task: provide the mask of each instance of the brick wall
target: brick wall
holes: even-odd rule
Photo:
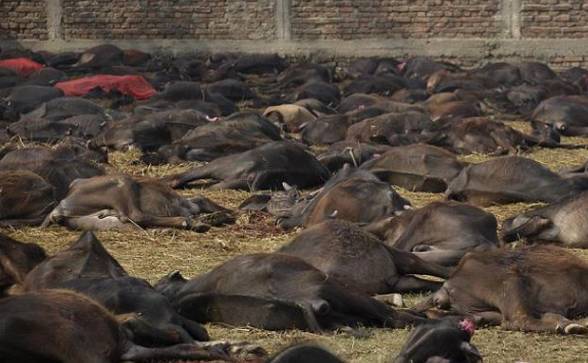
[[[275,35],[275,0],[249,0],[245,1],[225,0],[177,0],[173,1],[165,0],[63,0],[63,31],[65,39],[197,39],[273,39]]]
[[[521,8],[521,22],[522,20],[521,32],[523,37],[534,38],[584,38],[588,37],[588,2],[580,0],[523,0]]]
[[[47,40],[47,21],[45,0],[23,0],[19,1],[9,0],[0,0],[0,40],[24,39]]]
[[[372,38],[428,38],[441,37],[445,38],[466,37],[496,37],[500,32],[501,21],[499,17],[500,0],[292,0],[292,33],[294,38],[302,40],[323,39],[342,39],[346,40]]]
[[[119,41],[127,46],[146,44],[145,49],[159,49],[158,44],[188,50],[198,47],[210,51],[207,41],[221,41],[214,44],[231,51],[276,51],[295,54],[308,52],[353,56],[369,54],[383,54],[403,57],[420,53],[469,65],[500,59],[541,60],[558,67],[577,65],[588,67],[588,2],[584,0],[0,0],[0,40],[34,40],[37,48],[50,47],[54,50],[71,49],[78,50],[87,45],[107,41]],[[369,40],[364,42],[319,42],[317,41]],[[186,42],[163,42],[171,39],[186,40]]]

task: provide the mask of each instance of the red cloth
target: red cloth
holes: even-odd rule
[[[114,89],[118,90],[120,93],[131,96],[138,100],[142,100],[147,99],[156,94],[155,90],[142,76],[128,75],[124,76],[102,75],[97,75],[68,81],[58,82],[55,86],[63,91],[66,96],[84,96],[92,90],[98,87],[107,93]]]
[[[22,76],[27,77],[31,74],[43,68],[43,65],[36,62],[27,58],[16,58],[10,59],[0,60],[0,68],[7,68],[12,70]]]

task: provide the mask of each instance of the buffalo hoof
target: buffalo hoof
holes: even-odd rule
[[[375,299],[381,302],[391,306],[402,308],[406,307],[401,294],[393,293],[392,294],[378,295],[374,296]]]
[[[214,212],[209,214],[203,215],[198,218],[199,222],[207,224],[211,226],[220,226],[228,224],[233,224],[235,221],[235,217],[229,213],[220,211]]]
[[[570,335],[584,335],[588,334],[588,327],[579,324],[573,323],[567,325],[564,329],[564,333]]]
[[[260,346],[254,344],[250,344],[246,342],[234,342],[229,344],[228,355],[237,361],[254,362],[258,360],[264,362],[268,355],[267,351]]]
[[[204,233],[210,230],[211,228],[211,226],[207,224],[199,222],[198,222],[189,226],[188,228],[193,231],[199,233]]]

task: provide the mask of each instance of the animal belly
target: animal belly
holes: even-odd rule
[[[132,225],[122,222],[118,217],[114,216],[108,216],[101,218],[96,215],[88,215],[90,216],[75,217],[69,218],[66,223],[71,228],[79,230],[110,230],[114,229],[118,230],[125,229],[131,229],[134,227]]]

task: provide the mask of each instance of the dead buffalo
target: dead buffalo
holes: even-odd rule
[[[37,119],[43,119],[51,121],[60,121],[74,116],[85,115],[100,115],[106,117],[108,117],[104,109],[91,101],[77,97],[58,97],[44,103],[32,111],[22,116],[21,121],[27,120],[34,123]]]
[[[8,96],[2,102],[4,103],[5,109],[3,117],[11,121],[17,121],[21,115],[32,111],[43,103],[59,97],[63,97],[63,92],[57,88],[42,86],[31,85],[27,86],[21,86],[13,88]]]
[[[109,122],[109,118],[103,115],[87,114],[83,114],[56,121],[44,119],[38,119],[34,120],[26,119],[10,124],[6,131],[11,135],[17,136],[24,140],[47,143],[53,143],[67,136],[90,139],[98,135]]]
[[[350,141],[373,142],[388,144],[394,146],[410,144],[421,141],[423,131],[430,129],[434,124],[427,115],[419,112],[412,111],[403,113],[389,113],[364,120],[349,127],[347,131],[346,140]]]
[[[458,175],[466,164],[458,160],[454,154],[438,147],[421,144],[393,147],[380,156],[363,164],[361,168],[369,171],[376,175],[379,179],[412,191],[439,193],[445,191],[449,182]]]
[[[390,96],[400,89],[409,88],[406,80],[400,76],[392,74],[382,74],[380,75],[364,75],[352,81],[345,87],[344,92],[345,95],[349,95],[357,93],[370,94],[376,94],[386,96]]]
[[[345,363],[334,355],[321,347],[307,344],[297,344],[299,345],[292,346],[282,350],[269,360],[266,363]]]
[[[281,105],[268,107],[264,112],[263,116],[282,124],[288,132],[299,132],[303,125],[316,119],[317,115],[305,107],[294,104],[285,104]]]
[[[502,62],[497,63],[490,63],[478,69],[474,70],[474,73],[489,79],[493,80],[499,84],[506,87],[510,87],[517,86],[521,81],[521,75],[519,67],[515,65]]]
[[[24,289],[29,292],[52,288],[73,290],[91,298],[104,306],[116,315],[132,314],[123,324],[134,333],[133,341],[145,345],[166,345],[190,342],[194,340],[208,340],[208,334],[202,327],[177,315],[165,297],[155,291],[146,281],[129,276],[92,233],[86,231],[75,243],[36,266],[26,277]]]
[[[23,290],[33,291],[46,289],[59,283],[80,279],[117,278],[129,276],[120,264],[112,257],[92,232],[85,232],[74,242],[70,244],[70,246],[47,259],[28,273],[24,281]]]
[[[520,70],[521,79],[523,82],[531,84],[539,84],[543,82],[557,78],[557,74],[552,70],[546,64],[537,62],[525,62],[518,64],[519,72]]]
[[[12,171],[0,171],[0,226],[39,225],[56,204],[55,191],[54,187],[43,178],[32,172],[24,170],[16,170]]]
[[[160,148],[157,153],[168,161],[178,161],[182,160],[197,161],[210,161],[217,158],[250,150],[268,143],[281,140],[281,131],[269,120],[253,112],[241,112],[222,119],[209,119],[207,123],[191,130],[171,144]]]
[[[527,212],[506,220],[503,226],[503,237],[507,242],[511,242],[517,239],[522,238],[532,242],[538,242],[557,243],[563,246],[573,248],[588,248],[588,226],[584,223],[588,209],[588,192],[582,192],[554,204]]]
[[[342,114],[333,114],[323,115],[305,124],[301,133],[302,139],[306,144],[317,145],[331,144],[345,140],[348,128],[352,125],[369,118],[373,118],[387,113],[385,109],[374,106],[372,107],[362,108]]]
[[[36,174],[42,178],[54,188],[54,198],[58,201],[62,199],[67,193],[70,185],[75,179],[92,177],[105,174],[104,168],[94,161],[104,158],[103,154],[97,151],[89,150],[84,147],[62,145],[52,149],[45,147],[34,147],[14,150],[6,154],[0,161],[0,171],[30,171]]]
[[[88,49],[83,52],[80,57],[79,60],[75,66],[84,69],[99,69],[123,64],[124,54],[123,50],[112,44],[103,44]]]
[[[533,121],[545,123],[550,125],[563,135],[568,136],[579,136],[588,135],[588,123],[585,117],[588,111],[588,97],[584,96],[560,96],[550,98],[540,103],[532,114],[531,118]]]
[[[448,63],[435,61],[429,57],[417,56],[409,59],[399,65],[402,74],[407,78],[424,80],[436,72],[442,70],[447,70],[453,72],[460,71],[458,66]]]
[[[250,74],[278,73],[285,69],[288,65],[287,61],[276,54],[240,54],[238,55],[232,55],[223,59],[219,69],[224,72],[231,70],[241,73]],[[219,57],[219,55],[215,55],[214,57]]]
[[[109,175],[76,180],[71,184],[68,194],[46,218],[42,225],[46,226],[52,223],[59,223],[75,229],[88,230],[114,229],[128,227],[166,227],[190,229],[197,231],[205,231],[211,227],[207,224],[202,222],[205,217],[210,224],[219,225],[232,221],[232,217],[228,214],[226,210],[207,199],[201,197],[190,199],[183,198],[166,185],[156,180],[145,178],[134,178],[124,175]],[[209,218],[200,215],[203,213],[212,213]]]
[[[328,181],[323,188],[309,197],[298,200],[290,209],[289,213],[278,216],[278,224],[283,228],[288,229],[298,226],[303,226],[307,227],[334,218],[341,219],[357,223],[370,223],[394,215],[399,214],[410,208],[410,203],[399,195],[389,184],[381,181],[375,176],[369,172],[352,168],[347,165]]]
[[[587,283],[588,265],[586,261],[561,248],[550,246],[531,246],[516,250],[502,249],[491,251],[471,253],[465,256],[442,288],[419,306],[420,309],[435,307],[444,311],[461,315],[470,315],[476,320],[489,325],[500,325],[507,330],[518,330],[530,332],[558,332],[567,334],[588,333],[588,320],[575,320],[588,316],[588,288]]]
[[[336,85],[321,81],[315,80],[310,80],[295,90],[294,95],[295,99],[291,101],[313,98],[311,99],[316,99],[328,106],[336,106],[339,102],[341,97],[339,89]]]
[[[453,101],[449,102],[443,103],[437,105],[431,104],[426,106],[432,120],[435,121],[451,119],[456,118],[477,117],[482,115],[482,112],[478,103],[470,101]]]
[[[324,183],[329,177],[329,172],[319,161],[302,147],[293,142],[285,141],[281,142],[272,142],[249,151],[216,159],[204,166],[198,167],[181,174],[175,175],[168,179],[172,187],[176,188],[181,187],[195,180],[204,179],[213,179],[220,181],[212,187],[219,189],[248,189],[253,190],[282,188],[283,182],[303,188],[315,186]]]
[[[114,123],[109,123],[101,133],[94,138],[92,143],[97,146],[104,146],[119,150],[124,150],[131,147],[137,147],[144,151],[156,150],[162,146],[170,144],[180,139],[191,130],[195,128],[210,123],[206,115],[198,111],[188,109],[186,110],[174,110],[154,112],[143,117],[139,116],[133,116]]]
[[[424,321],[418,316],[394,310],[363,293],[348,287],[299,258],[281,254],[253,254],[235,257],[212,270],[189,281],[177,273],[168,276],[156,284],[155,288],[168,297],[183,316],[201,322],[221,322],[236,326],[250,325],[261,329],[272,330],[299,329],[317,332],[344,326],[375,326],[402,327]]]
[[[456,265],[463,255],[471,250],[483,250],[495,248],[499,243],[497,235],[497,220],[492,214],[470,205],[453,202],[434,202],[422,208],[409,210],[397,217],[387,219],[369,225],[365,228],[384,240],[386,244],[395,248],[406,251],[410,251],[423,260],[444,265]]]
[[[262,353],[260,348],[249,345],[239,344],[233,345],[227,342],[196,342],[157,348],[148,348],[135,344],[132,340],[132,333],[120,323],[126,316],[115,316],[100,305],[88,298],[74,292],[59,290],[46,290],[12,297],[0,300],[0,325],[4,327],[0,333],[0,351],[4,362],[34,362],[47,361],[68,363],[89,362],[112,363],[126,361],[175,360],[179,359],[200,360],[227,360],[232,361],[239,355],[254,355]]]
[[[476,347],[470,343],[471,338],[475,330],[475,323],[467,318],[460,321],[453,319],[446,319],[436,322],[427,324],[423,324],[417,327],[412,331],[398,356],[393,361],[393,363],[430,363],[434,362],[445,363],[482,363],[482,356]]]
[[[238,80],[232,79],[224,79],[209,84],[205,86],[207,92],[214,94],[219,94],[228,99],[234,102],[241,102],[241,101],[257,99],[257,96],[254,91],[247,86],[244,82]]]
[[[576,177],[564,178],[534,160],[515,156],[501,157],[477,164],[472,164],[464,168],[458,176],[450,183],[446,192],[447,198],[483,206],[521,202],[541,202],[554,203],[588,188],[588,180],[582,176]]]
[[[378,158],[391,149],[391,147],[386,145],[367,143],[362,143],[342,141],[331,145],[327,151],[317,156],[317,159],[332,172],[335,173],[342,168],[346,163],[358,167],[373,158]]]
[[[426,263],[411,253],[388,247],[374,236],[364,231],[359,227],[346,221],[338,220],[330,220],[313,226],[303,231],[293,240],[281,248],[277,252],[301,258],[327,275],[336,279],[347,285],[371,295],[379,294],[415,292],[431,290],[436,290],[442,284],[414,276],[414,274],[429,275],[440,277],[447,277],[449,273],[444,267],[430,263]]]
[[[15,240],[5,235],[0,233],[0,298],[4,296],[7,290],[14,285],[21,285],[24,281],[26,274],[47,257],[45,251],[39,245],[32,243],[23,243]]]
[[[391,100],[390,98],[376,95],[371,95],[360,93],[355,93],[344,98],[337,109],[340,113],[346,113],[370,107],[377,107],[386,110],[387,112],[402,113],[410,111],[424,112],[423,106],[404,103]]]
[[[436,135],[428,143],[449,149],[459,154],[470,154],[474,153],[498,155],[507,153],[514,154],[528,149],[539,142],[532,137],[512,128],[499,121],[494,121],[484,117],[474,117],[470,118],[464,118],[447,121],[435,131]]]
[[[401,63],[395,59],[391,58],[369,57],[371,58],[360,58],[356,60],[347,67],[340,69],[338,73],[342,73],[343,77],[357,78],[362,76],[384,74],[394,74],[398,73],[398,65]]]

